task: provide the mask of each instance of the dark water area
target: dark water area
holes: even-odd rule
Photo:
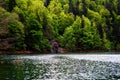
[[[57,54],[37,55],[39,54],[33,55],[0,55],[0,80],[120,80],[120,56],[117,52],[117,54],[99,54],[101,53],[95,54],[89,54],[85,53],[87,54]]]

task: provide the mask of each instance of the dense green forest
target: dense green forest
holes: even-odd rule
[[[59,42],[60,46],[66,49],[71,50],[108,50],[113,49],[115,50],[120,49],[120,0],[0,0],[0,50],[35,50],[42,51],[46,50],[50,51],[51,47],[49,40],[53,39]]]

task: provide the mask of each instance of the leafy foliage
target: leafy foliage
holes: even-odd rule
[[[119,47],[120,41],[120,1],[118,0],[2,0],[0,6],[0,49],[3,50],[20,50],[24,49],[29,50],[40,50],[38,51],[50,50],[51,46],[49,42],[50,39],[54,39],[57,40],[62,47],[65,48],[72,50],[76,50],[78,49],[82,50],[95,49],[99,50],[102,49],[106,50],[113,49],[120,49],[120,45]],[[4,43],[1,42],[4,41]]]
[[[25,49],[24,38],[25,34],[24,36],[24,25],[19,21],[18,20],[18,15],[15,13],[10,13],[1,8],[0,9],[0,15],[1,13],[0,20],[1,20],[0,25],[0,31],[1,29],[0,36],[0,40],[1,38],[0,45],[0,49],[7,50],[16,50]]]

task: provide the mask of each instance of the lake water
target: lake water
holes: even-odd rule
[[[82,54],[81,53],[75,54],[55,54],[33,55],[0,55],[0,80],[120,80],[120,57],[119,53],[114,53],[114,55],[112,51],[112,53],[102,53],[91,54],[93,53],[86,54],[88,53]]]

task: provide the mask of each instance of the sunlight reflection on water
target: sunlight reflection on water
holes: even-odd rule
[[[118,54],[80,54],[50,54],[48,55],[0,55],[0,76],[0,80],[119,80],[120,78],[120,55]]]

